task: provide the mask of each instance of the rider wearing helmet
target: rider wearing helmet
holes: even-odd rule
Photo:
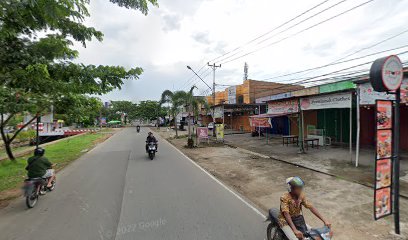
[[[158,149],[158,142],[156,138],[154,137],[152,132],[150,132],[149,131],[148,136],[146,140],[146,152],[148,152],[148,145],[150,142],[154,142],[156,146],[156,152]]]
[[[53,165],[45,156],[44,158],[45,150],[46,149],[40,148],[36,148],[34,151],[34,156],[30,157],[27,161],[27,166],[25,169],[28,171],[27,174],[29,178],[44,178],[48,179],[48,182],[47,187],[51,187],[51,184],[55,177],[54,170],[53,168],[52,170]]]
[[[310,202],[306,198],[303,189],[305,185],[304,181],[299,177],[289,177],[286,181],[288,192],[284,194],[280,199],[280,214],[278,218],[280,227],[286,236],[289,240],[293,240],[304,239],[304,234],[307,229],[302,213],[302,206],[308,209],[317,217],[324,222],[325,225],[330,228],[331,224],[321,216],[317,209],[312,206]]]

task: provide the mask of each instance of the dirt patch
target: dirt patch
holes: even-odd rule
[[[392,216],[378,221],[373,221],[373,189],[361,185],[307,169],[298,167],[268,158],[264,158],[261,154],[252,153],[247,150],[225,146],[213,146],[190,149],[184,147],[186,139],[173,139],[169,141],[214,176],[265,211],[272,207],[279,208],[279,198],[286,191],[285,178],[292,176],[301,176],[307,184],[306,193],[309,199],[319,210],[322,214],[332,222],[336,240],[362,239],[408,239],[404,237],[391,234],[393,227]],[[403,235],[408,236],[408,201],[401,198],[401,228]],[[305,218],[310,225],[318,227],[323,224],[305,209]]]

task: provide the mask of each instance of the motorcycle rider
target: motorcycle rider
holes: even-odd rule
[[[325,219],[323,217],[311,204],[306,198],[303,189],[305,184],[303,180],[299,177],[292,177],[285,180],[288,186],[288,192],[284,194],[280,199],[281,204],[280,207],[280,214],[278,218],[280,228],[282,229],[286,236],[289,240],[293,240],[304,239],[304,234],[307,229],[303,229],[301,227],[307,228],[302,213],[302,206],[308,209],[317,217],[329,228],[331,228],[331,223]]]
[[[45,149],[39,147],[34,150],[34,156],[28,158],[27,163],[28,164],[26,168],[24,168],[28,171],[27,174],[29,178],[47,178],[48,180],[47,187],[51,187],[52,186],[52,182],[55,178],[55,173],[53,167],[52,169],[53,165],[45,156],[44,158],[45,150]]]
[[[140,130],[140,125],[138,123],[136,127],[137,132],[141,131]]]
[[[158,150],[158,142],[155,137],[154,137],[152,132],[150,132],[149,131],[148,136],[146,140],[146,144],[145,149],[146,147],[146,152],[148,152],[148,145],[150,142],[154,142],[156,147],[156,153]]]

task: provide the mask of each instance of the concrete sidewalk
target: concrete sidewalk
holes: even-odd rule
[[[299,147],[295,145],[283,146],[281,137],[274,136],[267,139],[264,137],[251,137],[251,134],[234,134],[225,136],[225,143],[231,146],[239,147],[250,151],[266,155],[276,160],[282,161],[290,164],[323,173],[353,182],[355,182],[372,188],[374,184],[374,167],[375,149],[360,149],[360,166],[355,168],[355,153],[353,148],[353,154],[351,159],[348,147],[329,146],[325,147],[313,148],[309,147],[305,154],[299,154]],[[404,197],[408,198],[408,160],[403,152],[401,162],[400,195]]]

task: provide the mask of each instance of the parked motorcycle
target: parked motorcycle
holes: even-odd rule
[[[148,153],[150,159],[153,160],[155,156],[157,150],[156,143],[152,142],[149,142],[147,147]]]
[[[56,185],[56,177],[52,182],[52,183],[51,187],[47,187],[48,179],[49,178],[29,178],[24,181],[24,188],[23,186],[24,192],[24,196],[26,199],[26,204],[28,208],[33,208],[36,204],[40,195],[45,195],[47,191],[52,191],[55,189]]]
[[[267,227],[267,240],[288,240],[284,233],[280,228],[278,222],[279,209],[271,208],[269,211],[268,217],[267,217],[266,221],[270,222]],[[305,235],[305,240],[331,240],[332,238],[332,234],[331,230],[327,227],[322,227],[324,228],[313,229],[309,230]]]

